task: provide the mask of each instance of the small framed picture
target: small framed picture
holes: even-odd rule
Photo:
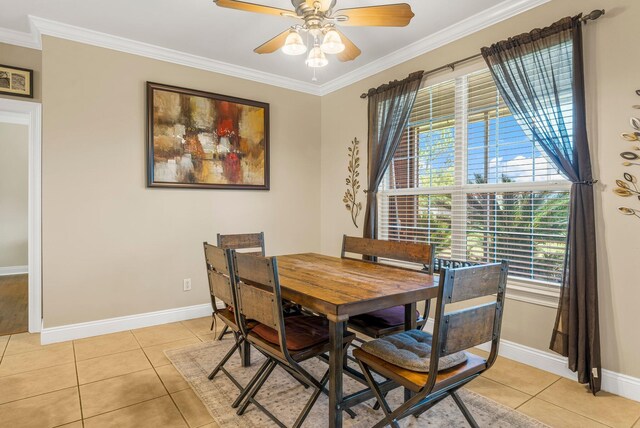
[[[33,98],[33,70],[3,65],[0,65],[0,93],[15,96]]]

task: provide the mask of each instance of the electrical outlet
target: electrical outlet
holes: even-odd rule
[[[192,288],[191,279],[189,278],[183,280],[183,291],[190,291]]]

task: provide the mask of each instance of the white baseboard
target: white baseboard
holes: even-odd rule
[[[503,339],[500,342],[499,353],[500,356],[526,364],[569,379],[576,380],[577,378],[576,374],[567,368],[567,359],[557,354],[540,350],[523,345]],[[490,342],[476,347],[486,351],[490,351]]]
[[[23,274],[27,274],[28,272],[28,266],[24,265],[26,266],[18,266],[0,267],[0,276],[14,275]]]
[[[568,369],[567,364],[567,358],[554,353],[540,350],[503,339],[500,340],[499,355],[506,358],[541,369],[554,374],[573,380],[577,380],[577,375]],[[640,379],[630,376],[603,369],[601,386],[604,391],[640,402]],[[491,344],[487,343],[476,347],[488,352]],[[432,331],[433,327],[433,319],[429,319],[426,326],[427,330]]]
[[[211,303],[165,310],[107,319],[55,327],[43,328],[41,332],[41,344],[47,344],[77,339],[112,333],[180,321],[207,316],[211,316],[212,310]]]

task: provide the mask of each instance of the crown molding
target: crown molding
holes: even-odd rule
[[[29,18],[33,26],[40,35],[46,35],[109,49],[199,69],[218,73],[314,95],[320,95],[319,86],[317,85],[249,68],[150,44],[79,27],[30,15]]]
[[[41,50],[40,38],[38,34],[33,32],[23,32],[0,27],[0,43],[4,43],[33,49]]]
[[[551,0],[506,0],[501,3],[411,44],[397,51],[371,62],[326,83],[319,85],[187,53],[55,21],[30,15],[31,32],[27,33],[0,28],[0,42],[41,50],[41,34],[150,58],[240,78],[319,96],[328,94],[459,39],[545,3]]]
[[[506,0],[480,13],[467,18],[455,24],[417,41],[397,51],[371,62],[326,83],[320,86],[320,94],[325,95],[340,89],[392,67],[453,42],[509,18],[546,3],[551,0]]]

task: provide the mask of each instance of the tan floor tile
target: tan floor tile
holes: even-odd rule
[[[10,427],[31,428],[52,427],[79,420],[81,417],[79,400],[77,386],[63,390],[49,393],[1,405],[0,406],[0,425]]]
[[[188,389],[172,394],[172,396],[180,411],[187,421],[190,427],[195,428],[213,422],[213,419],[204,405],[197,395],[193,391],[192,389]]]
[[[538,395],[539,398],[612,427],[630,427],[640,416],[640,403],[605,392],[599,392],[595,397],[589,392],[585,386],[581,385],[574,381],[563,378]]]
[[[76,421],[68,424],[61,425],[55,428],[83,428],[83,424],[81,420],[80,421]]]
[[[169,364],[161,367],[157,367],[156,370],[167,390],[171,393],[180,391],[189,388],[189,384],[179,372],[175,369],[173,365]]]
[[[138,371],[152,368],[147,358],[141,349],[135,350],[99,357],[77,362],[78,378],[80,385],[130,373]]]
[[[175,349],[190,345],[196,343],[200,343],[200,341],[196,336],[186,339],[143,348],[143,350],[155,368],[164,365],[170,364],[170,361],[165,357],[164,351],[170,349]]]
[[[212,423],[205,425],[199,428],[219,428],[219,426],[216,422],[212,422]]]
[[[634,424],[633,428],[640,428],[640,417],[637,422]]]
[[[128,331],[88,338],[74,341],[74,346],[77,362],[88,359],[121,352],[128,351],[141,348],[133,334],[129,331]]]
[[[8,376],[0,377],[0,403],[5,403],[67,388],[77,386],[76,371],[74,363],[42,369],[26,372]]]
[[[85,428],[101,428],[124,427],[147,428],[181,428],[189,426],[185,422],[180,413],[169,396],[165,396],[101,415],[91,418],[85,420],[84,424]]]
[[[474,392],[511,408],[516,408],[531,398],[531,396],[496,382],[482,377],[478,377],[464,387]]]
[[[6,335],[4,336],[0,336],[0,361],[4,353],[5,349],[10,337],[10,335]]]
[[[534,397],[533,399],[525,403],[516,410],[552,427],[565,428],[606,428],[606,426],[580,415],[547,402]]]
[[[42,350],[47,349],[53,349],[64,348],[68,349],[72,348],[72,344],[70,341],[45,345],[40,345],[40,334],[26,333],[21,333],[10,336],[11,337],[5,351],[5,356],[15,355],[17,354]]]
[[[183,321],[181,323],[190,330],[196,335],[213,333],[211,330],[211,326],[212,320],[211,315],[207,317],[199,318]],[[222,323],[218,319],[217,325],[218,329],[221,328]]]
[[[153,369],[132,373],[80,386],[83,414],[85,418],[89,417],[135,404],[165,395],[166,391],[160,380]]]
[[[484,377],[503,384],[533,396],[537,394],[559,379],[560,376],[508,359],[502,357],[498,357],[495,363],[490,369],[483,373]]]
[[[133,332],[140,344],[143,348],[184,339],[192,338],[196,336],[185,326],[178,322],[179,323],[173,323],[133,330]]]
[[[5,355],[0,363],[0,377],[43,368],[75,362],[74,361],[73,347],[55,347],[36,351],[10,355]]]

